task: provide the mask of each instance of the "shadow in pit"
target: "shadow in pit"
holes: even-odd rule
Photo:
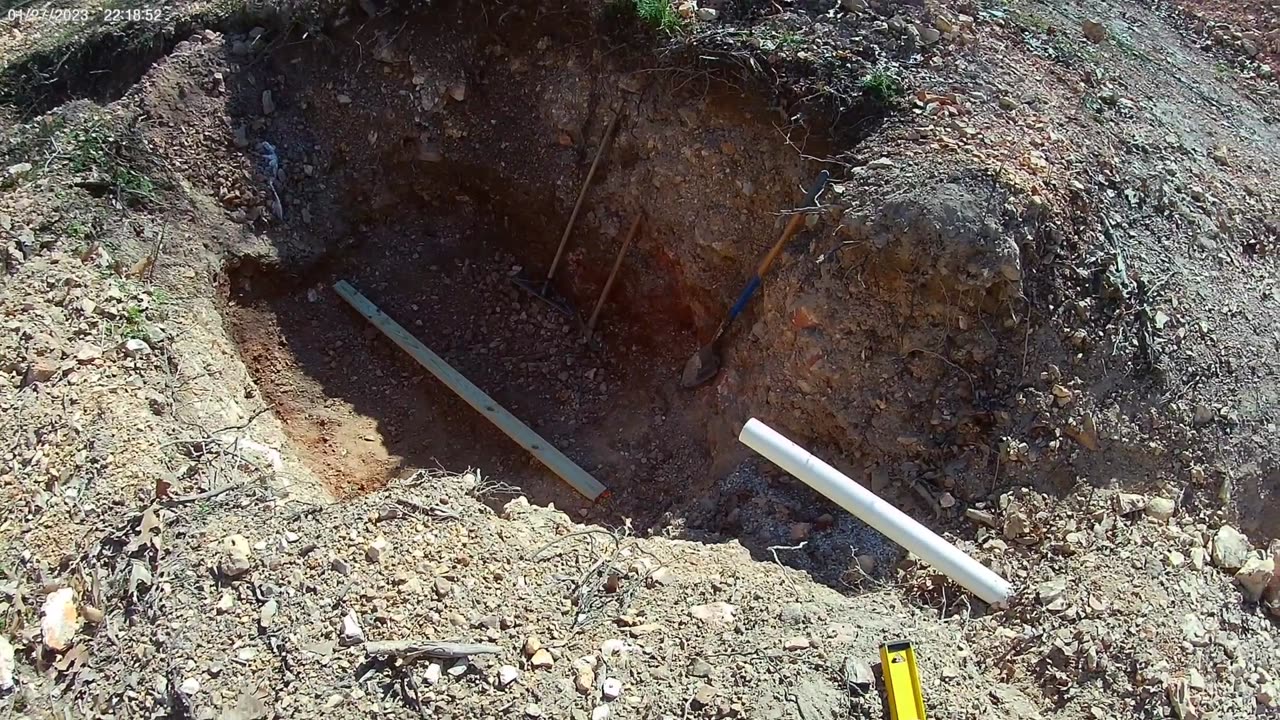
[[[604,237],[594,227],[625,228],[639,207],[601,207],[589,200],[582,214],[598,213],[592,223],[580,218],[552,287],[576,309],[567,317],[512,282],[519,276],[541,285],[567,220],[558,192],[571,186],[576,193],[608,120],[600,108],[588,114],[580,136],[556,139],[540,116],[531,87],[509,83],[502,91],[488,91],[512,56],[535,52],[545,32],[572,35],[575,30],[546,18],[536,27],[516,26],[499,41],[505,49],[494,63],[473,65],[444,77],[435,68],[458,68],[454,59],[484,53],[476,39],[439,40],[438,26],[389,17],[336,32],[335,45],[293,44],[264,59],[270,66],[227,76],[226,85],[245,127],[247,159],[258,167],[260,206],[241,210],[271,248],[261,254],[242,257],[232,272],[227,324],[264,398],[275,408],[303,459],[341,498],[381,486],[422,468],[480,466],[483,473],[519,489],[535,503],[582,511],[588,504],[354,311],[331,288],[339,280],[347,281],[453,367],[612,489],[612,497],[595,508],[598,519],[621,524],[625,516],[644,527],[685,499],[690,479],[707,477],[706,425],[696,396],[679,391],[679,366],[695,349],[696,336],[677,280],[642,236],[622,267],[595,342],[586,341],[582,326],[614,259],[622,233]],[[348,68],[360,67],[369,47],[344,40],[402,33],[399,47],[414,47],[413,58],[377,56],[337,91],[322,86]],[[613,151],[595,178],[596,186],[636,159]],[[461,8],[440,9],[442,27],[466,19]],[[393,95],[404,88],[431,85],[404,105]],[[424,104],[455,103],[452,115],[421,111]],[[261,98],[265,90],[273,92],[273,113],[263,118]],[[392,71],[409,74],[417,82],[384,79]],[[582,88],[586,100],[599,107],[596,89]],[[365,121],[352,123],[351,114],[371,107]],[[461,112],[470,118],[465,127],[451,124]],[[583,64],[592,61],[589,47],[578,51]]]
[[[666,343],[674,332],[612,316],[599,348],[583,342],[580,325],[511,283],[517,257],[548,257],[546,229],[560,226],[550,218],[519,219],[513,207],[553,207],[549,202],[510,203],[489,199],[447,207],[401,196],[394,221],[361,224],[352,240],[296,277],[248,265],[236,273],[229,322],[248,366],[312,468],[341,496],[366,491],[418,468],[439,466],[456,470],[479,464],[484,473],[520,488],[534,502],[574,510],[588,505],[340,299],[331,285],[345,279],[452,366],[623,497],[621,485],[652,481],[654,490],[641,493],[655,500],[662,472],[696,472],[706,456],[697,448],[699,434],[671,409],[680,401]],[[454,197],[480,198],[482,185],[449,183]],[[511,238],[525,238],[528,248],[512,248]],[[679,441],[655,433],[680,433]],[[673,463],[671,452],[686,453]]]

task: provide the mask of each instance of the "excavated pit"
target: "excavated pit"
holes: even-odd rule
[[[597,272],[577,272],[553,284],[553,294],[567,296],[577,314],[566,316],[513,283],[516,277],[540,278],[553,253],[560,218],[516,219],[517,205],[490,195],[483,201],[460,201],[461,208],[406,201],[396,220],[362,225],[360,240],[299,283],[279,293],[272,275],[241,275],[230,324],[261,390],[277,411],[309,465],[339,497],[370,489],[419,468],[479,466],[483,473],[517,486],[539,502],[578,504],[571,491],[347,305],[330,288],[339,279],[346,279],[451,365],[607,485],[618,499],[639,495],[661,503],[667,491],[707,472],[708,455],[694,400],[675,386],[681,362],[696,346],[689,322],[639,296],[636,282],[622,275],[595,344],[587,342],[578,317],[604,282]],[[580,248],[604,242],[592,232],[574,238]],[[453,189],[454,198],[484,194],[482,187]]]
[[[245,248],[232,271],[226,321],[265,400],[274,407],[301,458],[337,497],[349,497],[426,468],[478,468],[482,474],[519,488],[534,502],[581,510],[591,506],[344,303],[331,286],[344,278],[441,357],[611,489],[595,515],[650,526],[672,508],[692,505],[747,454],[711,401],[715,386],[692,392],[679,388],[680,371],[778,231],[780,211],[798,202],[809,168],[779,128],[787,116],[747,89],[703,75],[661,72],[586,42],[589,21],[528,7],[478,24],[472,12],[456,7],[420,16],[388,16],[334,29],[329,42],[285,43],[258,67],[225,79],[245,153],[258,155],[259,198],[232,198],[247,225],[264,228],[261,246]],[[587,197],[551,289],[575,311],[568,317],[512,282],[521,277],[540,287],[583,180],[615,110],[623,114]],[[583,327],[629,226],[639,212],[647,217],[602,314],[596,342],[587,342]],[[740,357],[735,372],[749,372],[749,358]]]

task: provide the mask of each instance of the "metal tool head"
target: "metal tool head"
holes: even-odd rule
[[[545,294],[533,283],[520,277],[514,277],[510,279],[515,285],[543,302],[565,316],[572,317],[576,317],[576,313],[573,310],[567,303],[555,299],[550,296],[550,292]]]
[[[720,359],[714,345],[710,344],[703,347],[687,361],[681,376],[681,386],[686,389],[697,387],[711,380],[717,375],[720,368]]]

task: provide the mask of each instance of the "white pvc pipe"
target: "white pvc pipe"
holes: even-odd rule
[[[986,602],[995,604],[1005,601],[1010,593],[1010,583],[913,519],[757,419],[751,418],[743,428],[739,440],[830,499],[895,542],[913,553]]]

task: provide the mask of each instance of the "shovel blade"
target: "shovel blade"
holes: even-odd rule
[[[689,389],[702,385],[716,376],[720,366],[720,360],[713,346],[708,345],[701,348],[698,353],[692,356],[686,364],[682,373],[681,382],[682,387]]]

